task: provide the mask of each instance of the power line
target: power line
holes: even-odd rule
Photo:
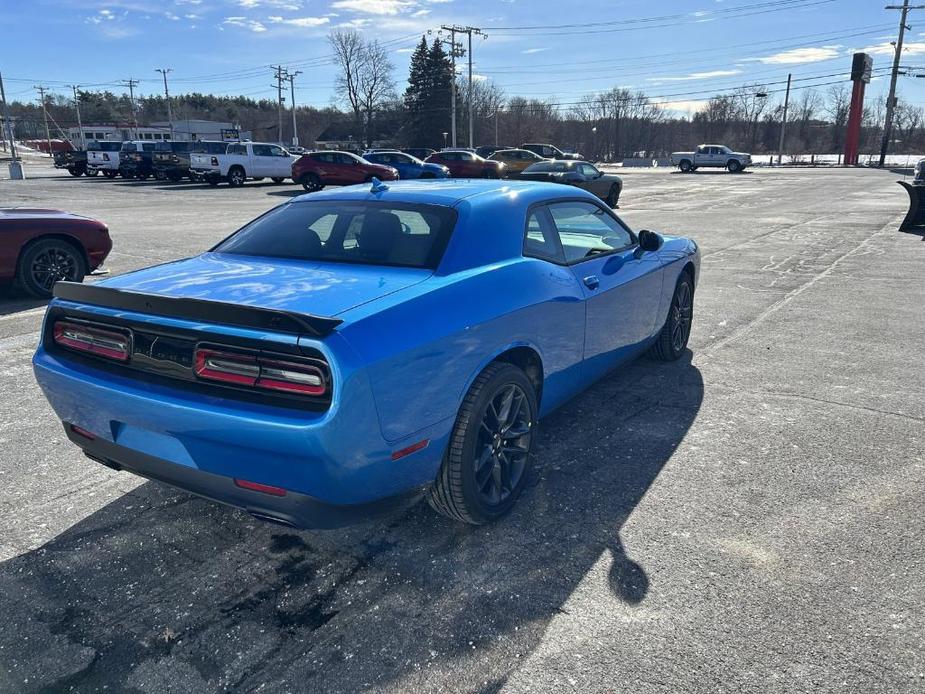
[[[903,0],[902,6],[890,5],[884,9],[896,9],[901,10],[901,16],[898,37],[895,47],[889,92],[887,100],[884,126],[880,150],[879,165],[880,169],[884,166],[892,133],[893,115],[896,104],[896,87],[905,32],[908,27],[906,23],[908,12],[915,9],[925,9],[925,5],[909,6],[909,0]]]

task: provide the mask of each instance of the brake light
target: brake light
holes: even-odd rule
[[[171,158],[174,163],[178,163],[180,161],[179,157],[175,154],[171,156]]]
[[[118,332],[66,321],[59,321],[54,324],[53,337],[55,343],[73,350],[123,362],[128,361],[130,354],[130,336],[126,333]]]
[[[196,348],[194,361],[196,375],[204,379],[257,388],[303,395],[317,396],[325,394],[326,388],[323,374],[319,368],[314,365],[291,361],[282,358],[234,353],[210,348]]]
[[[213,157],[215,156],[211,157],[211,165],[213,166],[217,166],[219,165],[217,157]]]
[[[108,153],[103,153],[103,160],[105,161],[109,161],[110,159]]]

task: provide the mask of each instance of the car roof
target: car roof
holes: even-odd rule
[[[483,202],[492,202],[507,198],[522,204],[531,204],[555,198],[594,196],[580,189],[555,183],[490,179],[440,179],[424,181],[414,180],[389,182],[385,184],[386,188],[380,192],[373,193],[369,184],[356,185],[313,192],[293,198],[294,203],[317,201],[364,201],[371,200],[389,202],[454,206],[464,200]]]

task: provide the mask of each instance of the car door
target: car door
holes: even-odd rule
[[[580,186],[599,197],[605,197],[609,191],[609,184],[603,178],[600,172],[592,164],[582,163],[577,166],[577,168],[584,178],[584,183]]]
[[[335,158],[338,171],[338,176],[344,185],[349,185],[358,183],[362,183],[365,178],[366,174],[359,165],[359,161],[348,154],[342,153],[336,153]]]
[[[273,149],[271,145],[261,144],[252,145],[253,158],[249,165],[248,175],[255,177],[267,177],[273,175]]]
[[[289,154],[283,147],[276,145],[269,145],[269,154],[266,160],[267,172],[265,175],[277,178],[281,177],[285,178],[291,176],[292,157]]]
[[[557,231],[566,261],[582,286],[587,303],[583,375],[595,379],[621,361],[634,355],[655,332],[657,315],[661,299],[663,275],[661,260],[657,252],[641,252],[634,234],[603,206],[584,200],[569,200],[549,203],[548,211]]]

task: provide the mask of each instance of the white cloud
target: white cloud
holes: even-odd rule
[[[322,26],[330,22],[329,17],[308,17],[286,18],[279,16],[271,16],[267,19],[274,24],[283,24],[302,28]]]
[[[414,12],[409,16],[414,17],[423,17],[431,13],[431,10],[427,9],[421,9]]]
[[[266,31],[266,27],[259,21],[249,19],[245,17],[234,16],[232,17],[226,17],[222,23],[224,25],[234,26],[244,28],[256,33],[261,33]]]
[[[541,47],[539,48],[531,48],[521,51],[522,54],[533,54],[550,50],[550,47]]]
[[[172,12],[168,11],[165,13],[165,17],[169,20],[174,21],[179,21],[180,17]]]
[[[859,52],[869,53],[875,55],[886,55],[892,57],[894,54],[894,47],[890,42],[886,41],[885,42],[864,48]],[[925,54],[925,43],[921,42],[906,42],[903,46],[903,55],[905,56]]]
[[[243,8],[248,9],[253,9],[263,6],[263,7],[294,11],[301,9],[302,3],[298,0],[238,0],[238,5]]]
[[[703,80],[729,76],[740,74],[743,70],[735,69],[730,70],[719,70],[704,72],[697,72],[682,76],[657,77],[649,78],[646,81],[653,82],[669,82],[688,81]]]
[[[828,46],[822,46],[792,49],[768,56],[758,58],[748,59],[766,64],[800,64],[818,62],[835,58],[839,56],[841,46],[837,45],[832,45]]]
[[[334,9],[339,9],[346,10],[357,13],[380,15],[396,15],[414,5],[408,0],[336,0],[330,5]]]
[[[685,101],[677,101],[654,104],[662,110],[680,113],[695,113],[704,109],[708,103],[708,100],[689,100]]]

